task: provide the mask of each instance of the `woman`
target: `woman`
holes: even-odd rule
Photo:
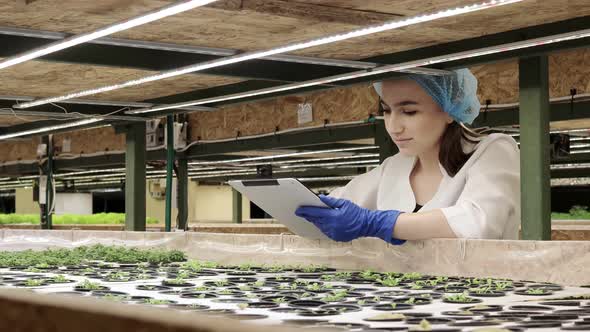
[[[477,80],[466,68],[444,76],[411,75],[373,85],[381,98],[386,129],[399,150],[398,154],[388,158],[377,168],[355,178],[343,188],[338,188],[329,196],[319,196],[329,208],[306,206],[298,208],[295,214],[313,223],[329,237],[337,241],[348,241],[361,237],[378,237],[389,243],[401,244],[408,240],[445,238],[517,239],[520,216],[519,150],[515,141],[509,135],[493,134],[483,137],[468,130],[463,124],[471,124],[479,112],[480,106],[476,96]]]

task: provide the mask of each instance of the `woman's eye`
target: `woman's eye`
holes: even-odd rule
[[[383,113],[385,113],[389,114],[391,111],[390,107],[384,103],[382,101],[381,104],[381,109]]]
[[[418,111],[402,110],[402,112],[403,114],[411,116],[416,114],[417,112]]]

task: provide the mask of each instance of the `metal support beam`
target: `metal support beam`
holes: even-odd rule
[[[41,215],[40,224],[42,229],[52,229],[52,212],[54,198],[53,193],[53,135],[43,136],[43,143],[46,144],[46,153],[47,159],[43,172],[46,177],[45,192],[45,204],[41,204]]]
[[[166,169],[166,186],[165,219],[165,231],[170,233],[171,229],[172,209],[172,194],[173,172],[174,161],[175,157],[174,142],[174,116],[172,115],[167,116],[166,131],[167,158]]]
[[[242,197],[241,193],[236,190],[232,188],[232,219],[233,223],[236,223],[241,224],[242,222]]]
[[[551,240],[551,232],[550,166],[549,123],[548,69],[547,55],[520,59],[519,66],[520,107],[521,177],[521,221],[522,239],[529,240]]]
[[[126,214],[125,225],[125,230],[130,231],[145,231],[146,225],[146,127],[144,123],[132,124],[128,125],[126,135],[126,149],[125,162],[126,170],[125,193],[125,210]]]
[[[223,142],[196,144],[190,147],[183,155],[189,159],[197,159],[204,156],[227,153],[253,150],[295,148],[300,148],[307,145],[316,145],[370,138],[374,138],[376,125],[372,123],[345,126],[329,127],[306,130],[296,132],[246,139],[242,139],[230,140]]]
[[[399,151],[397,147],[393,142],[386,129],[383,121],[377,121],[376,125],[375,138],[375,145],[379,146],[379,160],[381,164],[386,158],[394,155]]]
[[[185,159],[179,159],[177,163],[177,170],[178,168],[177,176],[177,204],[178,208],[177,221],[177,229],[182,230],[187,230],[188,222],[188,186],[189,182],[188,175],[188,161]]]

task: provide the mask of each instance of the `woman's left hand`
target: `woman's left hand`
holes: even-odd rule
[[[296,215],[303,218],[312,223],[322,231],[327,236],[333,240],[343,242],[351,241],[360,237],[378,237],[391,244],[403,244],[405,241],[393,238],[393,231],[398,217],[402,212],[396,210],[376,211],[363,208],[350,201],[343,199],[338,199],[327,196],[321,195],[318,198],[329,207],[303,206],[298,208],[295,212]]]

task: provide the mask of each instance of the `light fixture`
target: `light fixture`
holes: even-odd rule
[[[379,163],[379,159],[372,159],[370,160],[360,160],[356,161],[338,162],[326,163],[308,164],[288,165],[284,166],[280,166],[281,169],[286,169],[304,167],[316,168],[317,167],[326,167],[344,165],[357,165],[360,167],[364,165],[362,164],[372,164]]]
[[[125,114],[136,114],[153,112],[219,102],[275,93],[319,85],[381,74],[389,72],[410,70],[409,69],[447,62],[493,54],[570,40],[585,38],[590,36],[590,28],[576,32],[566,33],[552,36],[542,37],[524,41],[505,44],[468,51],[454,53],[446,55],[406,62],[398,64],[384,66],[375,68],[371,70],[364,70],[312,80],[263,89],[228,95],[165,105],[142,109],[126,111]]]
[[[249,161],[268,160],[278,158],[283,158],[297,156],[318,154],[327,153],[349,152],[354,151],[368,150],[372,150],[378,148],[377,146],[365,146],[361,147],[357,147],[334,149],[318,150],[314,151],[298,152],[276,155],[243,158],[227,160],[212,161],[198,162],[193,162],[187,163],[192,166],[197,165],[210,165],[241,162]]]
[[[79,121],[71,122],[63,124],[39,128],[17,132],[7,134],[3,135],[0,135],[0,140],[3,140],[18,137],[49,132],[68,128],[81,126],[98,122],[103,120],[100,118],[90,118],[92,119],[87,119]]]
[[[43,56],[87,42],[109,35],[151,22],[192,9],[197,7],[206,5],[217,0],[191,0],[172,4],[136,17],[120,22],[112,24],[97,30],[72,36],[56,42],[5,59],[0,62],[0,69],[2,69]]]
[[[294,43],[272,49],[261,51],[252,51],[203,62],[179,68],[161,72],[157,74],[121,83],[72,93],[60,96],[40,99],[13,106],[17,108],[27,108],[49,103],[53,103],[75,98],[102,93],[119,89],[173,77],[237,63],[295,51],[345,40],[400,28],[421,23],[491,8],[523,1],[524,0],[491,0],[480,3],[470,5],[402,19],[382,24],[359,29],[344,33],[319,38],[303,42]]]

